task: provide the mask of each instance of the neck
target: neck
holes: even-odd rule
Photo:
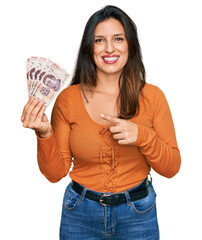
[[[97,79],[97,83],[96,90],[99,91],[107,93],[116,94],[118,94],[119,90],[119,83],[120,73],[112,74],[110,74],[98,73]]]

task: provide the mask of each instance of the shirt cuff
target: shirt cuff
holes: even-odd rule
[[[39,137],[39,135],[37,131],[35,131],[36,136],[39,141],[50,141],[48,140],[52,139],[53,135],[53,130],[52,128],[50,136],[46,138],[43,138]]]
[[[138,127],[138,134],[137,139],[133,145],[135,146],[142,147],[146,146],[148,144],[156,137],[156,133],[151,129],[140,124],[136,123]]]

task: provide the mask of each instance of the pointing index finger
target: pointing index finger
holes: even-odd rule
[[[101,113],[100,116],[101,118],[111,123],[116,124],[120,123],[120,119],[115,117],[114,117]]]

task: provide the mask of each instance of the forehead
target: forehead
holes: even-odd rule
[[[108,19],[99,23],[98,24],[95,29],[95,36],[97,35],[102,36],[109,35],[113,35],[122,33],[125,34],[125,31],[123,26],[118,20],[111,18],[109,19]]]

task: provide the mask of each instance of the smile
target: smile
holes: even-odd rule
[[[119,58],[119,56],[103,56],[102,59],[103,59],[105,63],[112,64],[116,62],[117,62],[117,61]]]

